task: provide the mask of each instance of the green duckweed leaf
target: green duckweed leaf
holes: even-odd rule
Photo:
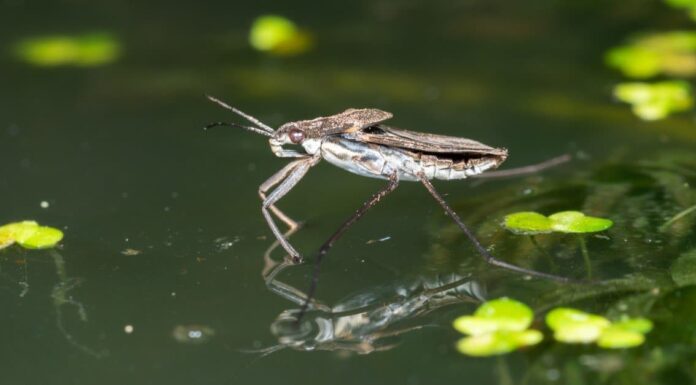
[[[533,313],[531,309],[525,305],[517,301],[507,298],[501,298],[486,302],[477,309],[473,316],[465,316],[459,317],[452,323],[455,329],[465,334],[476,336],[498,331],[521,331],[527,329],[531,323],[533,318]]]
[[[37,228],[35,232],[29,238],[17,243],[26,248],[35,249],[50,248],[55,246],[63,238],[63,234],[60,230],[50,227],[41,226]]]
[[[645,318],[625,318],[612,324],[612,327],[618,327],[627,330],[644,334],[650,332],[653,327],[653,322]]]
[[[294,55],[302,53],[309,49],[311,45],[311,36],[306,32],[299,29],[294,22],[284,17],[277,15],[266,15],[258,17],[253,23],[249,35],[249,42],[253,49],[277,55]]]
[[[660,74],[664,74],[681,77],[696,75],[696,64],[692,56],[696,50],[696,31],[672,31],[671,32],[644,34],[636,37],[628,44],[614,48],[607,52],[605,59],[607,65],[616,68],[629,77],[636,78],[649,78]],[[691,17],[695,16],[696,7],[689,7]]]
[[[481,335],[497,331],[499,326],[496,320],[481,318],[474,316],[460,316],[453,323],[453,327],[458,331],[464,334],[471,335]]]
[[[674,7],[692,7],[692,6],[696,7],[696,0],[666,0],[665,2],[669,5],[673,6]]]
[[[546,319],[546,323],[554,332],[554,338],[560,342],[573,343],[588,343],[596,341],[604,330],[611,325],[610,321],[603,317],[587,313],[571,308],[556,308],[547,314]]]
[[[586,233],[603,231],[609,228],[613,225],[612,221],[608,219],[587,216],[581,212],[575,211],[564,211],[548,216],[552,223],[552,227],[555,231],[569,233]]]
[[[650,49],[637,46],[620,46],[609,51],[606,56],[606,63],[612,67],[618,68],[627,76],[633,78],[647,78],[660,73],[662,61],[659,52]]]
[[[33,234],[39,226],[37,222],[33,221],[23,221],[21,222],[11,223],[0,227],[0,237],[7,239],[11,239],[13,243],[14,242],[22,242],[32,236]]]
[[[653,326],[650,320],[643,318],[632,318],[626,317],[613,323],[603,317],[570,308],[557,308],[547,314],[546,323],[554,332],[554,338],[558,341],[568,343],[587,343],[596,342],[601,348],[627,348],[642,344],[644,340],[644,334],[650,331]]]
[[[57,229],[49,227],[39,226],[37,222],[33,221],[24,221],[20,222],[12,223],[0,227],[0,248],[6,247],[16,242],[22,247],[35,249],[40,248],[47,248],[54,247],[63,237],[63,233]]]
[[[15,47],[15,52],[20,59],[33,65],[46,67],[51,66],[71,65],[78,66],[97,66],[110,63],[117,59],[121,51],[119,42],[110,34],[102,33],[89,33],[84,35],[68,36],[59,35],[45,36],[25,39],[17,43]]]
[[[8,247],[14,243],[14,238],[10,237],[9,234],[6,234],[0,233],[0,249],[2,249]]]
[[[466,355],[482,357],[508,353],[522,347],[538,344],[543,338],[542,333],[536,330],[523,330],[521,331],[497,331],[484,334],[465,337],[459,340],[457,344],[457,350]]]
[[[504,224],[506,228],[515,233],[529,235],[552,232],[573,233],[585,233],[602,231],[610,228],[613,224],[612,220],[601,218],[587,216],[581,212],[577,211],[566,211],[553,214],[547,217],[541,214],[534,212],[520,212],[511,214],[506,216]]]
[[[603,331],[601,335],[597,341],[597,345],[602,348],[609,348],[613,349],[634,347],[642,344],[645,339],[643,333],[631,330],[618,326],[611,326]]]
[[[696,20],[696,0],[666,0],[665,2],[669,5],[675,8],[681,8],[685,9],[688,13],[692,20]]]
[[[673,113],[688,110],[693,104],[693,98],[689,83],[682,81],[665,81],[653,83],[629,82],[616,85],[614,89],[614,94],[617,99],[632,105],[633,111],[638,117],[644,120],[655,120],[662,119]]]
[[[475,311],[474,316],[480,319],[484,319],[496,322],[498,326],[497,330],[514,331],[520,331],[529,327],[533,319],[533,311],[526,305],[518,301],[505,297],[488,301],[481,306]]]
[[[579,323],[567,325],[554,331],[554,337],[557,341],[567,343],[589,343],[594,342],[601,336],[603,331],[607,326],[591,323]]]
[[[551,227],[551,221],[544,215],[534,212],[518,212],[506,216],[504,224],[506,228],[507,228],[513,232],[523,234],[547,233],[553,231]]]

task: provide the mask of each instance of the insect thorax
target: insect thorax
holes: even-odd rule
[[[317,154],[320,150],[322,145],[322,141],[321,139],[313,138],[307,138],[309,139],[305,139],[302,143],[302,146],[307,153],[311,155],[313,155]]]

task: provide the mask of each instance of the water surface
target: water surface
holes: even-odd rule
[[[686,16],[659,3],[623,2],[409,2],[383,1],[353,2],[234,3],[176,4],[168,2],[131,3],[5,2],[0,5],[3,85],[0,91],[0,224],[28,218],[63,229],[67,236],[56,251],[28,251],[15,247],[0,251],[3,381],[16,384],[103,384],[370,383],[446,384],[453,383],[685,383],[694,379],[693,279],[674,263],[696,247],[693,214],[660,232],[659,227],[680,211],[696,203],[695,126],[690,112],[652,123],[642,122],[611,97],[611,87],[624,78],[603,65],[604,51],[642,30],[691,28]],[[280,313],[299,306],[266,287],[261,275],[272,236],[261,214],[257,187],[287,162],[273,157],[263,137],[227,127],[203,132],[206,122],[236,119],[203,97],[213,93],[271,125],[335,113],[350,107],[376,107],[395,113],[391,124],[408,129],[469,137],[511,151],[505,167],[523,166],[569,152],[575,160],[537,176],[491,181],[436,182],[439,190],[498,257],[519,265],[580,279],[587,273],[574,237],[547,235],[538,239],[554,260],[550,261],[524,237],[512,235],[500,226],[504,215],[516,211],[552,212],[570,209],[613,219],[615,226],[602,236],[587,236],[594,277],[611,283],[584,289],[525,277],[485,265],[420,184],[405,182],[338,242],[322,267],[317,299],[327,306],[307,315],[322,318],[332,311],[350,315],[356,308],[400,304],[413,313],[382,329],[369,324],[358,336],[399,331],[371,341],[381,350],[362,356],[370,343],[319,345],[311,352],[289,347],[264,355],[257,352],[280,344],[270,327]],[[510,295],[535,308],[541,330],[543,312],[554,306],[572,306],[602,314],[623,311],[653,319],[656,327],[644,347],[608,352],[592,346],[564,346],[548,340],[541,345],[500,358],[468,358],[454,350],[459,334],[449,326],[455,317],[473,312],[479,301]],[[308,257],[383,181],[361,178],[322,162],[279,205],[305,225],[291,240]],[[10,48],[19,40],[34,36],[95,32],[109,32],[122,46],[122,55],[111,64],[93,67],[36,67],[17,59]],[[316,47],[302,56],[281,58],[254,52],[247,44],[248,27],[256,16],[270,12],[285,15],[315,34]],[[303,292],[309,286],[310,264],[283,269],[278,280]],[[416,298],[424,286],[451,283],[446,301],[434,295]],[[181,337],[181,331],[215,332],[201,343]]]

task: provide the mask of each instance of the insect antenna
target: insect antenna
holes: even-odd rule
[[[246,130],[260,134],[265,136],[272,137],[272,133],[266,131],[256,127],[246,126],[234,123],[224,122],[214,122],[204,126],[204,131],[214,127],[221,126],[225,126],[241,128]]]
[[[224,108],[229,110],[241,116],[257,126],[260,129],[272,134],[275,130],[262,122],[258,119],[241,111],[210,95],[205,95],[208,99]]]

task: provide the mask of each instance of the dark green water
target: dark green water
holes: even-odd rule
[[[1,251],[0,379],[6,384],[385,384],[505,384],[690,383],[696,381],[695,275],[690,264],[696,244],[693,213],[661,232],[659,227],[680,211],[696,203],[696,125],[690,112],[653,123],[640,122],[626,106],[612,100],[611,87],[623,77],[603,65],[603,54],[635,31],[692,28],[685,15],[658,2],[624,1],[560,2],[447,1],[407,2],[383,0],[356,2],[219,2],[176,4],[169,2],[0,2],[0,71],[0,224],[29,218],[64,230],[66,237],[55,251],[27,251],[15,246]],[[459,334],[449,326],[454,318],[477,308],[470,298],[435,304],[386,328],[357,332],[360,344],[325,344],[310,352],[287,348],[266,355],[251,353],[280,344],[269,328],[280,312],[299,306],[267,289],[261,275],[272,236],[260,212],[257,187],[287,162],[272,155],[263,137],[227,127],[203,132],[205,123],[234,118],[204,98],[205,93],[219,96],[275,127],[287,121],[332,114],[350,107],[375,107],[394,112],[393,126],[468,137],[511,151],[505,167],[522,166],[565,153],[576,155],[574,161],[536,176],[506,180],[441,182],[435,185],[496,256],[519,265],[581,279],[587,272],[574,237],[542,235],[538,241],[553,258],[551,262],[526,239],[501,229],[502,217],[511,212],[577,210],[614,220],[615,226],[603,235],[586,237],[594,277],[609,283],[579,287],[532,279],[485,265],[420,184],[405,182],[338,242],[323,264],[317,299],[340,311],[364,300],[382,306],[410,294],[404,287],[436,277],[473,277],[482,299],[512,296],[534,307],[547,342],[500,358],[468,358],[454,350]],[[306,223],[291,242],[308,257],[383,181],[361,178],[322,162],[279,205],[293,217]],[[641,348],[608,351],[591,346],[567,346],[553,342],[542,324],[543,312],[560,304],[607,315],[623,312],[653,319],[655,328]],[[15,59],[11,46],[27,36],[112,32],[124,49],[117,61],[100,67],[36,67]],[[249,49],[246,35],[255,16],[279,12],[313,32],[317,45],[303,56],[272,58]],[[204,325],[216,332],[204,343],[179,342],[172,333],[179,326]],[[310,264],[286,268],[278,279],[303,291],[309,286]],[[350,351],[385,348],[364,356]]]

